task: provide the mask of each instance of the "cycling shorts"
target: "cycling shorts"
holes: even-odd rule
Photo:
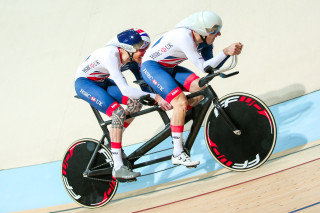
[[[112,79],[107,79],[103,82],[98,82],[82,77],[75,80],[75,89],[77,94],[79,98],[83,99],[95,108],[110,117],[112,115],[113,111],[117,109],[121,103],[127,105],[128,98],[127,96],[123,96],[120,90]]]
[[[145,82],[158,94],[169,103],[177,96],[183,91],[189,91],[191,83],[195,80],[199,78],[199,77],[187,68],[181,66],[177,66],[172,68],[166,67],[160,64],[155,61],[147,61],[141,64],[141,75]]]

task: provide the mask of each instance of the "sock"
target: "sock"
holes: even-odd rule
[[[119,170],[122,165],[123,165],[121,148],[121,142],[111,142],[111,151],[114,163],[114,168],[115,170]]]
[[[171,125],[171,129],[173,142],[174,147],[173,154],[175,157],[179,155],[183,152],[182,141],[183,141],[182,138],[184,126],[175,126]]]

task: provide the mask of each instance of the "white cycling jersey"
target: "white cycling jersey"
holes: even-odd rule
[[[115,37],[104,47],[94,51],[90,55],[78,68],[75,76],[75,80],[81,77],[87,78],[94,81],[98,82],[102,82],[109,77],[114,81],[120,90],[123,95],[129,97],[136,98],[136,99],[148,94],[153,98],[155,98],[156,94],[144,92],[128,85],[126,80],[124,76],[121,71],[121,67],[123,66],[121,56],[120,50],[117,46],[109,45],[113,43],[118,39]]]
[[[194,65],[204,72],[204,68],[209,65],[214,68],[218,66],[227,56],[222,51],[216,56],[206,61],[202,57],[198,52],[192,30],[185,28],[176,28],[166,33],[155,42],[152,47],[147,50],[143,58],[143,62],[150,60],[155,61],[167,67],[174,67],[186,60],[190,60]]]

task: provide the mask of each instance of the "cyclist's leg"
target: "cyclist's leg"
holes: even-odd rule
[[[96,82],[89,79],[84,78],[80,78],[76,80],[75,85],[78,96],[86,101],[95,108],[104,113],[108,116],[112,118],[112,125],[110,130],[111,144],[111,149],[119,146],[121,147],[122,132],[120,132],[118,126],[123,126],[123,122],[120,120],[126,117],[121,114],[125,111],[120,105],[106,90],[108,85],[104,82]],[[115,167],[120,167],[123,163],[121,158],[121,154],[114,150],[112,150],[113,157],[115,162]],[[120,145],[117,144],[120,143]]]
[[[126,115],[132,114],[132,113],[140,111],[142,107],[142,104],[136,99],[130,98],[126,96],[123,96],[120,90],[114,82],[110,79],[108,79],[108,83],[107,92],[120,103],[126,105],[127,105],[127,109],[125,111]],[[129,119],[126,119],[124,122],[123,132],[132,122],[135,119],[133,118]]]
[[[100,83],[84,78],[80,78],[76,80],[75,85],[76,91],[78,96],[83,99],[89,103],[94,107],[108,116],[111,117],[112,121],[111,128],[110,127],[111,147],[112,154],[114,161],[114,170],[118,170],[122,169],[121,173],[124,179],[131,179],[133,175],[136,177],[140,175],[140,173],[135,173],[128,170],[127,168],[123,172],[123,163],[121,154],[122,130],[125,117],[125,111],[120,105],[106,90],[108,86],[108,81]],[[113,176],[117,178],[116,174]]]
[[[141,175],[140,172],[134,172],[127,167],[123,164],[122,155],[122,139],[124,122],[126,115],[125,116],[125,111],[120,105],[112,114],[112,122],[110,131],[111,143],[111,149],[112,155],[114,159],[114,168],[112,172],[112,174],[117,180],[122,181],[133,179]]]
[[[75,87],[78,97],[84,100],[101,112],[104,113],[110,117],[114,111],[116,109],[120,106],[118,102],[108,94],[104,88],[104,87],[103,83],[96,82],[86,78],[78,78],[75,83]]]
[[[185,120],[185,117],[188,105],[188,101],[184,93],[180,93],[179,95],[174,98],[171,102],[171,104],[173,107],[173,114],[171,120],[171,127],[172,135],[174,146],[174,150],[172,158],[172,163],[176,165],[184,165],[188,167],[194,167],[201,163],[198,161],[192,160],[183,150],[182,144],[183,142],[183,132]]]
[[[182,144],[183,140],[182,136],[183,132],[185,118],[188,102],[186,98],[179,85],[173,77],[172,74],[173,69],[168,69],[164,67],[156,62],[148,61],[143,63],[141,69],[142,77],[147,84],[153,88],[156,93],[157,93],[168,102],[173,106],[173,114],[171,120],[171,127],[173,143],[174,145],[173,158],[183,153],[183,148]],[[193,162],[189,157],[188,159],[180,157],[181,161],[185,160],[184,162],[176,161],[175,164],[183,164],[190,167],[190,162],[196,165],[200,162]]]
[[[205,88],[207,86],[200,87],[199,84],[200,78],[197,78],[199,79],[195,79],[194,82],[193,80],[190,86],[189,92],[193,93],[201,90]]]
[[[177,82],[182,86],[184,90],[192,93],[200,90],[204,88],[202,87],[201,89],[198,84],[198,83],[200,79],[197,75],[190,70],[184,67],[178,66],[174,68],[174,77]],[[188,100],[188,109],[192,108],[194,106],[200,101],[201,101],[203,97],[199,96]]]
[[[171,120],[171,126],[172,136],[174,147],[173,155],[178,155],[183,151],[182,142],[182,138],[181,136],[183,131],[184,121],[187,104],[186,98],[182,91],[180,87],[173,77],[172,74],[173,69],[167,68],[153,61],[148,61],[142,64],[141,70],[142,77],[147,84],[157,93],[164,99],[173,106],[173,114]]]
[[[173,106],[173,112],[170,124],[171,125],[171,129],[174,146],[174,150],[173,155],[176,156],[180,155],[183,151],[182,142],[183,144],[183,134],[185,118],[186,113],[188,104],[187,98],[183,92],[182,92],[171,101],[171,105]]]
[[[127,105],[127,109],[125,110],[126,114],[127,115],[132,114],[132,113],[140,111],[142,109],[142,105],[138,100],[138,99],[129,98],[128,96],[126,104]],[[126,119],[124,122],[124,126],[123,131],[133,122],[134,118],[129,118],[131,119]]]

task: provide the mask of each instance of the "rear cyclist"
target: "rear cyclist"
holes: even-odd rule
[[[142,91],[129,86],[121,72],[123,68],[134,65],[135,62],[140,63],[144,54],[150,43],[150,38],[147,33],[140,29],[130,29],[120,33],[110,41],[104,47],[94,51],[89,56],[77,69],[75,80],[75,89],[78,97],[86,101],[94,107],[108,116],[112,118],[112,122],[110,131],[111,143],[111,150],[114,161],[114,168],[112,173],[115,178],[120,179],[132,179],[140,176],[140,172],[134,172],[124,165],[122,159],[122,134],[124,129],[131,123],[133,119],[125,120],[126,115],[139,111],[142,106],[137,99],[148,94],[154,99],[164,108],[171,106],[158,95]],[[126,111],[120,104],[128,105]],[[135,72],[137,78],[140,75]]]
[[[182,136],[186,112],[188,108],[192,107],[195,103],[189,103],[185,95],[182,91],[188,91],[192,93],[201,90],[198,84],[200,78],[188,69],[177,65],[188,59],[198,68],[203,72],[208,65],[214,68],[221,67],[230,55],[237,55],[241,53],[242,47],[242,43],[235,43],[224,49],[215,57],[212,56],[212,45],[216,37],[221,36],[222,21],[218,15],[209,11],[202,11],[189,16],[180,22],[175,29],[166,33],[154,43],[154,44],[145,54],[141,67],[141,74],[146,83],[153,88],[156,93],[158,94],[173,106],[173,114],[171,120],[171,128],[174,147],[172,158],[172,164],[183,165],[190,167],[198,165],[201,162],[193,160],[184,152],[182,144]]]

